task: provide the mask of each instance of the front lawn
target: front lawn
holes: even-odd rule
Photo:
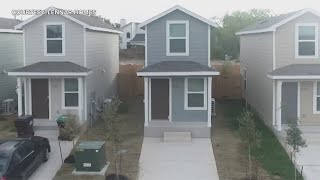
[[[254,117],[256,123],[257,129],[261,132],[262,136],[261,141],[261,147],[253,150],[252,154],[265,170],[270,174],[273,179],[292,180],[294,179],[294,166],[285,150],[279,142],[277,138],[269,128],[264,123],[256,114]],[[245,106],[240,102],[232,102],[226,103],[224,110],[224,115],[227,117],[229,126],[236,131],[238,128],[238,123],[237,118],[242,111]],[[302,179],[299,174],[297,179]]]

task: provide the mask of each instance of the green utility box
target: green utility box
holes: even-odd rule
[[[82,141],[78,146],[75,151],[75,167],[76,171],[95,172],[100,172],[106,164],[106,156],[105,145],[105,141]]]

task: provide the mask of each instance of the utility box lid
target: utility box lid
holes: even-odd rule
[[[82,142],[78,145],[77,149],[100,149],[103,145],[104,147],[105,142],[106,141],[84,141]]]

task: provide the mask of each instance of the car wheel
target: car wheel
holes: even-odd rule
[[[47,147],[43,152],[43,162],[47,162],[49,158],[49,153]]]

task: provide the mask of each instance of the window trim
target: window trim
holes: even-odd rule
[[[189,56],[189,25],[189,21],[187,20],[181,20],[177,21],[167,21],[166,24],[166,56]],[[171,53],[170,50],[170,40],[172,39],[185,39],[186,41],[186,52],[184,53]],[[186,26],[186,37],[170,37],[170,25],[172,24],[185,24]]]
[[[44,23],[44,32],[43,30],[44,34],[44,56],[65,56],[65,23],[63,22],[51,22],[49,23]],[[62,53],[47,53],[47,40],[62,40]],[[61,25],[62,27],[62,38],[47,38],[47,26],[49,25]]]
[[[207,78],[195,77],[191,77],[193,78],[185,78],[184,81],[184,110],[207,110]],[[188,104],[188,94],[200,94],[200,93],[204,94],[204,106],[202,107],[189,107]],[[204,91],[200,92],[200,91],[197,92],[193,91],[189,91],[188,88],[188,80],[191,79],[203,79],[204,83]]]
[[[318,42],[319,42],[318,35],[319,33],[318,28],[318,24],[316,23],[299,23],[295,25],[295,58],[298,59],[313,59],[318,58],[319,53]],[[299,27],[301,27],[302,26],[311,26],[315,27],[315,40],[299,40]],[[313,56],[308,56],[302,55],[304,56],[299,55],[299,42],[314,42],[315,44],[315,55]]]
[[[80,93],[79,88],[79,79],[77,78],[63,78],[62,81],[62,108],[65,109],[79,109],[79,103],[80,105],[79,96]],[[65,94],[67,93],[77,93],[78,95],[78,106],[65,106]],[[65,79],[76,79],[78,82],[78,91],[65,91]]]

